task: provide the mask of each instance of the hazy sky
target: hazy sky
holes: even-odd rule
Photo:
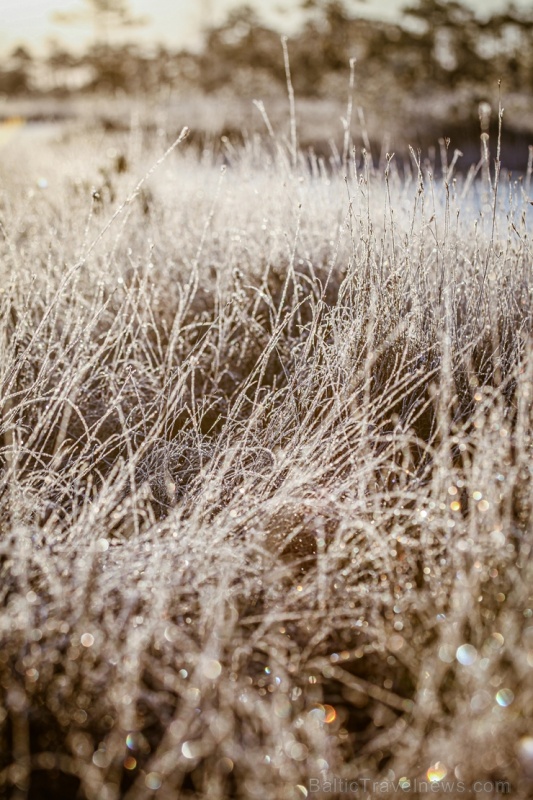
[[[35,49],[41,49],[47,39],[56,38],[71,46],[83,44],[91,35],[90,24],[79,21],[65,26],[53,22],[52,15],[54,11],[68,12],[83,8],[84,0],[0,0],[2,15],[0,26],[0,50],[4,51],[19,43],[29,44]],[[129,33],[129,38],[152,42],[162,41],[170,45],[181,46],[198,42],[202,24],[222,19],[229,7],[243,4],[236,0],[131,0],[131,7],[138,14],[149,18],[149,24]],[[294,11],[299,5],[297,0],[246,0],[269,21],[277,24],[289,33],[294,26],[296,17]],[[392,17],[407,0],[367,0],[358,6],[363,14]],[[483,13],[507,6],[506,0],[465,0],[466,4]],[[517,5],[531,7],[531,0],[517,0]],[[280,12],[280,8],[286,8],[286,13]]]

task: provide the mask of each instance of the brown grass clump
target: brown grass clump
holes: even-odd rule
[[[161,798],[260,799],[342,796],[342,781],[385,781],[389,791],[425,792],[420,781],[452,782],[451,795],[480,782],[486,793],[529,797],[532,777],[533,644],[531,445],[532,354],[529,201],[519,182],[500,174],[505,193],[477,181],[437,179],[415,159],[414,175],[401,178],[390,159],[382,171],[357,152],[343,165],[314,170],[288,146],[264,148],[259,140],[247,141],[223,172],[214,158],[179,147],[140,185],[131,178],[155,160],[133,136],[108,133],[106,148],[89,139],[45,145],[21,162],[0,193],[1,252],[0,591],[0,792],[7,797],[94,800]],[[86,188],[103,176],[109,185],[97,201]],[[34,182],[46,162],[49,188]]]

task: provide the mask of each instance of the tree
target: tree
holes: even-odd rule
[[[32,61],[31,55],[27,49],[19,45],[13,50],[8,59],[6,67],[8,68],[0,70],[0,92],[7,94],[21,94],[29,91],[31,87],[31,81],[30,76]]]
[[[134,16],[130,9],[129,0],[82,0],[83,6],[79,11],[69,12],[58,12],[53,15],[54,20],[61,23],[70,23],[80,21],[91,21],[94,29],[95,43],[108,44],[110,31],[117,28],[140,26],[146,24],[146,18]]]
[[[225,22],[221,26],[208,28],[206,32],[205,45],[198,61],[201,76],[200,81],[203,88],[209,92],[234,83],[236,75],[245,73],[249,74],[262,72],[283,83],[285,79],[282,59],[280,55],[281,50],[279,34],[261,23],[255,11],[250,6],[242,6],[230,11]]]

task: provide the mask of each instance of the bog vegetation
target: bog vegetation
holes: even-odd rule
[[[357,59],[357,103],[370,111],[369,135],[379,149],[386,131],[397,149],[409,144],[427,149],[441,136],[449,136],[473,164],[477,157],[476,127],[478,102],[491,101],[497,81],[502,80],[506,99],[506,130],[502,159],[510,169],[524,169],[514,157],[514,145],[527,146],[533,132],[530,97],[533,86],[533,12],[511,5],[497,13],[477,15],[464,3],[439,0],[412,0],[399,18],[388,22],[363,16],[364,6],[354,0],[289,0],[288,9],[300,5],[302,25],[291,38],[291,58],[295,90],[299,97],[313,101],[314,119],[301,128],[302,144],[314,144],[333,135],[330,122],[341,113],[330,104],[345,103],[347,65],[352,57]],[[285,71],[279,53],[279,34],[246,5],[232,10],[224,21],[206,28],[201,47],[174,48],[168,44],[146,48],[133,42],[135,30],[146,21],[130,12],[126,0],[77,0],[71,13],[55,16],[66,24],[57,33],[68,31],[68,23],[92,20],[94,32],[86,52],[72,52],[59,42],[51,43],[43,54],[22,46],[0,59],[0,98],[32,98],[16,112],[36,119],[74,115],[73,97],[134,96],[149,102],[161,95],[166,104],[183,105],[191,95],[204,106],[221,95],[223,108],[235,95],[246,100],[246,106],[226,119],[219,109],[189,121],[197,138],[203,131],[239,135],[242,127],[256,130],[256,118],[246,113],[253,98],[269,99],[272,113],[275,97],[285,97]],[[97,107],[95,113],[115,127],[128,127],[128,113],[114,115]],[[317,117],[321,114],[328,120],[317,132]],[[0,106],[0,119],[14,111]]]
[[[373,778],[414,790],[415,780],[490,784],[497,792],[529,797],[533,775],[533,580],[531,556],[531,394],[533,390],[530,163],[519,176],[500,171],[497,144],[484,131],[480,163],[468,173],[458,171],[458,156],[442,140],[440,159],[432,163],[414,150],[400,172],[391,152],[378,161],[352,144],[349,108],[343,149],[326,159],[299,150],[296,126],[247,139],[239,149],[226,139],[222,156],[190,147],[184,133],[174,144],[163,130],[146,137],[135,125],[127,134],[67,128],[60,139],[28,148],[13,142],[1,152],[0,230],[1,274],[0,719],[0,792],[15,798],[259,798],[303,798],[328,780]]]

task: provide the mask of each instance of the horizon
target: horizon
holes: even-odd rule
[[[145,25],[118,31],[115,38],[119,41],[129,41],[150,46],[161,44],[186,49],[195,49],[201,45],[202,31],[209,24],[220,24],[231,9],[244,4],[235,0],[131,0],[130,4],[133,15],[147,19]],[[84,0],[4,0],[7,5],[3,28],[0,32],[0,53],[8,53],[21,44],[34,53],[43,53],[56,43],[71,50],[78,50],[86,47],[95,34],[88,18],[66,23],[54,21],[54,13],[76,13],[84,8]],[[280,0],[274,3],[263,0],[248,0],[247,4],[253,7],[265,22],[277,28],[283,33],[292,34],[298,27],[300,14],[296,0]],[[354,10],[361,16],[386,19],[400,19],[400,9],[408,4],[408,0],[362,0],[354,5]],[[485,15],[501,10],[509,4],[504,0],[464,0],[463,4]],[[526,9],[531,5],[527,0],[517,0],[516,7]]]

